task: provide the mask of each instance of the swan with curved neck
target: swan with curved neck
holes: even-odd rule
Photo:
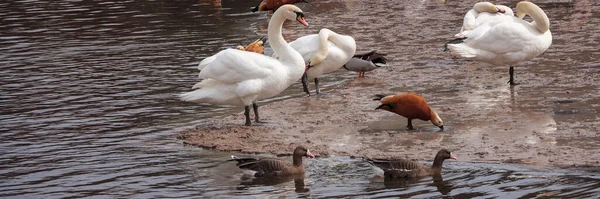
[[[465,35],[465,37],[453,40],[447,43],[447,47],[454,56],[473,59],[482,61],[496,65],[509,65],[509,83],[511,85],[516,85],[514,82],[514,68],[510,65],[518,63],[525,60],[529,60],[541,54],[547,50],[552,42],[552,35],[549,29],[549,19],[542,9],[533,3],[526,1],[522,1],[517,4],[517,17],[506,17],[492,23],[484,23]],[[524,15],[529,15],[534,20],[531,23],[523,20]]]
[[[467,33],[473,30],[482,24],[496,21],[500,20],[504,17],[509,17],[514,15],[513,11],[509,7],[501,5],[495,5],[489,2],[479,2],[474,5],[472,9],[465,14],[463,21],[463,25],[459,33],[458,33],[453,37],[460,38],[464,38]]]
[[[522,19],[526,16],[524,15],[529,15],[533,20],[534,21],[530,24],[532,25],[541,33],[546,33],[544,32],[549,31],[549,26],[550,24],[549,19],[543,10],[536,5],[530,2],[526,1],[522,1],[518,3],[516,7],[517,11],[517,18]]]
[[[226,49],[216,54],[201,61],[198,67],[200,70],[199,77],[203,80],[193,86],[194,91],[181,94],[180,98],[185,101],[189,101],[223,105],[241,105],[245,106],[246,126],[251,125],[249,114],[250,104],[254,108],[255,122],[260,122],[258,112],[258,107],[256,101],[272,97],[278,94],[300,79],[304,72],[305,67],[303,57],[286,43],[281,33],[282,24],[286,20],[295,20],[306,26],[309,26],[304,19],[304,14],[298,7],[291,5],[284,5],[277,10],[273,15],[269,23],[268,36],[271,46],[275,52],[280,55],[280,59],[275,59],[264,55],[246,51],[242,51],[235,49]]]
[[[318,34],[307,35],[290,42],[290,46],[302,55],[307,66],[306,72],[302,79],[303,87],[305,92],[310,95],[307,81],[310,79],[314,79],[316,91],[317,94],[320,94],[318,77],[323,74],[331,72],[340,68],[350,60],[354,55],[356,51],[356,44],[354,39],[350,36],[346,35],[342,35],[325,28],[320,30]],[[282,57],[278,54],[273,54],[274,57]]]

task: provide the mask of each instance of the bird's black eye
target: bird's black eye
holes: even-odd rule
[[[300,17],[304,18],[304,14],[301,12],[293,11],[296,13],[297,17],[299,16]]]

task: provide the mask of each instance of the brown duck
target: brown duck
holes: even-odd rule
[[[299,146],[294,149],[293,155],[293,163],[276,158],[259,158],[249,157],[243,158],[237,157],[232,155],[232,161],[236,161],[239,162],[235,165],[244,170],[244,174],[247,175],[256,177],[275,176],[287,176],[291,175],[304,174],[305,170],[301,159],[305,156],[312,158],[316,157],[311,152],[303,146]]]
[[[264,54],[264,43],[266,42],[266,38],[265,37],[261,37],[261,38],[249,44],[245,47],[241,45],[237,45],[236,49],[241,50],[258,53],[260,54]]]
[[[389,111],[405,117],[408,119],[407,129],[413,130],[412,121],[414,119],[418,119],[426,121],[430,121],[436,126],[443,130],[443,121],[434,110],[430,108],[426,101],[424,97],[415,93],[404,93],[406,94],[388,95],[376,95],[377,98],[373,100],[379,100],[382,104],[375,109],[381,109]]]
[[[447,159],[452,159],[456,160],[456,157],[449,151],[445,149],[441,149],[436,155],[432,166],[428,167],[414,161],[403,159],[372,159],[366,158],[366,161],[375,167],[383,171],[384,172],[378,171],[378,175],[387,178],[411,178],[427,176],[438,175],[441,173],[443,161]]]

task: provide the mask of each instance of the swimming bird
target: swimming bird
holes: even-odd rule
[[[266,42],[266,38],[265,37],[261,37],[261,38],[249,44],[245,47],[241,45],[238,45],[235,49],[258,53],[260,54],[264,54],[264,43]]]
[[[418,119],[426,121],[431,121],[431,123],[443,130],[443,121],[434,110],[430,108],[425,99],[425,98],[415,93],[405,93],[407,94],[387,95],[376,95],[377,98],[373,100],[378,100],[382,103],[374,110],[381,109],[386,110],[397,114],[405,117],[408,119],[408,123],[407,127],[409,130],[413,130],[412,121],[414,119]]]
[[[249,106],[253,106],[255,117],[255,122],[260,123],[256,101],[272,97],[280,93],[303,76],[305,68],[304,61],[301,55],[291,47],[283,38],[281,30],[284,20],[296,20],[307,27],[302,10],[293,5],[284,5],[273,14],[268,27],[268,37],[272,48],[282,59],[276,59],[261,54],[233,49],[225,49],[216,54],[201,61],[198,67],[201,71],[198,76],[203,80],[193,86],[194,91],[180,94],[180,98],[184,101],[189,101],[223,105],[241,105],[245,106],[246,125],[250,127]]]
[[[452,159],[456,160],[456,158],[449,150],[445,149],[440,149],[437,153],[434,159],[432,166],[428,167],[417,162],[409,160],[403,159],[373,159],[365,158],[366,161],[373,166],[376,170],[377,175],[387,178],[412,178],[435,175],[439,175],[441,173],[443,162],[447,159]]]
[[[317,95],[320,94],[318,77],[323,74],[331,72],[340,68],[352,58],[356,51],[356,45],[355,41],[351,36],[339,34],[328,29],[324,28],[319,31],[319,34],[313,34],[301,37],[291,42],[289,45],[302,55],[307,66],[306,72],[302,78],[303,90],[310,96],[310,92],[308,88],[308,80],[314,80]],[[277,57],[277,53],[272,56]]]
[[[297,146],[293,152],[292,163],[280,159],[274,158],[262,158],[248,157],[244,158],[238,157],[232,155],[232,161],[237,161],[236,166],[243,170],[244,174],[248,176],[260,177],[275,176],[286,176],[300,174],[304,174],[305,170],[302,161],[303,156],[313,158],[315,157],[306,147],[302,146]]]
[[[550,22],[543,10],[533,3],[526,1],[522,1],[517,4],[517,17],[505,17],[495,23],[485,23],[480,25],[470,32],[466,33],[464,38],[455,39],[447,43],[447,48],[452,55],[482,61],[496,65],[509,65],[509,74],[510,78],[508,82],[511,85],[516,85],[514,82],[514,70],[512,65],[525,60],[529,60],[541,54],[547,50],[552,42],[552,36],[549,28]],[[531,23],[523,20],[525,15],[529,15],[534,20]]]
[[[459,33],[458,33],[453,37],[460,38],[464,38],[464,35],[471,31],[480,25],[484,23],[495,19],[502,16],[514,16],[512,9],[506,6],[500,5],[495,5],[489,2],[479,2],[474,4],[473,8],[465,14],[463,21],[463,25]]]
[[[347,70],[359,72],[359,77],[365,77],[364,74],[365,72],[373,70],[383,66],[386,66],[387,60],[384,56],[387,54],[383,53],[378,53],[377,50],[374,50],[369,52],[356,54],[345,64],[342,66]]]
[[[292,4],[300,2],[302,2],[309,3],[305,0],[263,0],[259,5],[251,9],[252,12],[261,11],[274,11],[278,9],[280,7],[286,4]]]

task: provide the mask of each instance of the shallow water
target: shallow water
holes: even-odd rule
[[[173,95],[187,90],[196,82],[198,61],[224,48],[247,43],[265,35],[268,21],[267,14],[253,14],[248,11],[256,2],[231,0],[218,3],[211,1],[60,1],[25,0],[0,3],[0,141],[0,198],[123,197],[150,198],[214,196],[261,196],[282,195],[304,197],[331,197],[354,196],[372,197],[401,196],[438,197],[442,195],[532,197],[546,193],[562,197],[588,197],[598,192],[598,174],[544,168],[475,163],[453,162],[448,164],[441,185],[428,178],[399,187],[387,186],[382,182],[372,182],[369,168],[362,162],[344,157],[309,160],[304,193],[297,193],[291,182],[275,185],[242,185],[238,171],[232,163],[218,164],[230,154],[183,146],[176,136],[179,131],[215,116],[237,113],[242,109],[216,106],[200,106],[179,101]],[[341,32],[352,32],[361,50],[380,48],[389,53],[397,67],[403,67],[405,71],[414,71],[428,67],[435,72],[441,70],[441,65],[456,64],[452,61],[427,59],[433,51],[458,29],[446,27],[448,23],[459,23],[470,3],[431,1],[409,1],[404,5],[385,0],[377,5],[367,5],[362,1],[320,1],[298,5],[306,12],[309,29],[290,22],[284,26],[284,36],[289,40],[325,27]],[[517,82],[529,78],[519,95],[530,101],[541,97],[530,92],[534,87],[552,91],[556,102],[550,111],[554,120],[571,122],[578,121],[573,129],[585,131],[584,126],[598,123],[598,93],[588,92],[598,90],[598,13],[594,13],[600,6],[596,2],[576,1],[570,3],[555,3],[541,4],[551,14],[551,21],[556,22],[555,45],[543,56],[556,64],[535,77],[531,69],[517,69]],[[513,93],[505,88],[482,88],[483,92],[466,100],[470,106],[483,109],[512,102],[510,97],[498,99],[487,91]],[[323,91],[341,87],[357,74],[341,70],[322,78]],[[296,84],[275,100],[302,96],[300,86]],[[565,88],[551,81],[560,78],[571,78],[577,88]],[[565,63],[573,65],[579,73],[562,73]],[[575,99],[564,97],[564,89],[574,90]],[[586,140],[575,141],[597,149],[597,145]],[[424,78],[416,74],[402,77],[407,80]],[[468,90],[459,86],[448,95]],[[418,15],[426,10],[435,11],[429,15]],[[533,103],[529,108],[546,110]],[[572,141],[557,139],[558,144]],[[414,56],[415,49],[424,53]],[[469,79],[475,78],[466,75],[460,78]],[[400,86],[393,91],[403,91]]]

